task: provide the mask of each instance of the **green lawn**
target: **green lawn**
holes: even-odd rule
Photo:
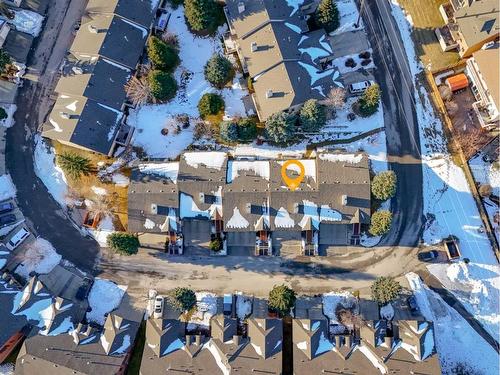
[[[439,11],[439,5],[449,0],[399,0],[399,3],[404,10],[412,19],[414,28],[413,35],[416,51],[425,66],[430,65],[432,71],[437,70],[456,63],[460,60],[457,52],[443,52],[435,35],[434,28],[443,26],[444,22]]]

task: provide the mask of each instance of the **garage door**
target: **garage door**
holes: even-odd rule
[[[347,245],[347,224],[328,224],[320,223],[319,245]]]
[[[273,253],[280,256],[296,256],[300,254],[302,245],[301,242],[301,232],[295,231],[289,231],[291,232],[283,231],[276,231],[272,233],[272,241]]]
[[[256,232],[228,232],[226,235],[226,239],[228,250],[229,255],[239,255],[244,256],[253,255],[255,251]]]
[[[211,225],[210,221],[206,220],[184,220],[183,223],[184,245],[186,255],[194,255],[197,251],[204,250],[208,249],[208,246],[211,239]]]

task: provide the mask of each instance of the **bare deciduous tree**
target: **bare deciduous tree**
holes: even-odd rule
[[[338,87],[334,87],[336,88],[332,88],[328,94],[327,98],[323,101],[323,104],[330,106],[336,109],[340,108],[345,105],[345,100],[346,96],[345,89]]]
[[[443,100],[443,101],[447,101],[451,100],[452,96],[452,92],[450,88],[446,85],[443,85],[439,86],[439,91],[440,95]]]

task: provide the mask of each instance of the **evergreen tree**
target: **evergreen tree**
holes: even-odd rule
[[[305,102],[300,111],[299,120],[300,124],[305,132],[317,132],[325,125],[326,121],[326,115],[324,106],[320,104],[314,99],[310,99]]]
[[[234,75],[234,71],[233,67],[231,63],[228,59],[223,56],[219,54],[215,54],[209,59],[204,68],[205,79],[215,87],[221,89],[232,79]]]
[[[213,0],[184,0],[185,16],[191,28],[195,31],[199,31],[206,30],[213,26],[217,21],[217,10],[218,4]]]
[[[378,84],[373,84],[365,90],[365,91],[358,101],[359,109],[360,113],[362,117],[368,117],[372,115],[378,111],[378,106],[380,98],[380,89]]]
[[[107,245],[116,252],[123,255],[132,255],[137,253],[140,245],[138,237],[132,234],[121,232],[114,232],[107,237]]]
[[[148,75],[148,83],[151,91],[151,95],[158,101],[167,101],[175,96],[177,89],[177,84],[173,76],[169,73],[158,70],[152,70]]]
[[[62,168],[65,173],[75,180],[79,180],[82,175],[89,175],[93,170],[89,159],[83,156],[81,156],[75,153],[63,153],[57,156],[57,161],[58,165]]]
[[[178,52],[173,46],[166,43],[160,39],[152,35],[148,40],[147,49],[149,58],[152,62],[155,68],[160,70],[173,71],[179,62]]]
[[[238,137],[239,141],[244,142],[248,142],[252,141],[256,138],[257,130],[256,122],[249,118],[242,118],[237,122],[238,128]]]
[[[340,21],[339,12],[336,3],[332,0],[321,0],[320,4],[319,4],[315,14],[315,21],[318,26],[324,28],[327,33],[329,33],[337,29],[340,25]]]
[[[266,126],[265,131],[267,138],[274,142],[278,143],[287,142],[293,139],[294,135],[296,118],[292,115],[288,114],[284,112],[279,112],[272,115],[266,120]]]
[[[8,115],[6,111],[3,107],[0,107],[0,121],[5,119],[9,116]]]
[[[221,139],[227,142],[233,142],[237,141],[239,136],[238,131],[238,125],[236,122],[232,121],[224,121],[220,123],[219,128],[219,132]]]
[[[280,316],[289,315],[290,311],[294,306],[296,301],[296,294],[292,289],[285,285],[275,285],[269,294],[268,304],[270,309],[277,312]]]
[[[170,302],[177,308],[182,311],[188,311],[192,309],[196,304],[196,295],[194,291],[188,288],[182,287],[176,287],[169,295]]]
[[[383,201],[391,198],[395,195],[397,178],[394,171],[385,171],[376,175],[373,179],[371,187],[372,191],[372,194],[375,198]]]
[[[0,49],[0,74],[3,74],[5,71],[7,66],[11,64],[12,62],[11,58],[5,51]]]
[[[215,115],[224,110],[224,104],[225,104],[223,99],[220,95],[212,93],[205,93],[201,98],[198,104],[198,110],[201,118],[203,119],[209,115]]]
[[[371,217],[371,224],[369,230],[370,234],[377,236],[387,233],[390,229],[391,224],[392,220],[392,213],[386,210],[381,210],[375,212]]]
[[[397,299],[402,289],[401,285],[395,280],[391,277],[385,277],[383,276],[376,279],[372,285],[371,290],[372,299],[378,302],[379,304],[384,305],[391,302],[396,299]]]

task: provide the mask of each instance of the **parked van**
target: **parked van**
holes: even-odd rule
[[[10,239],[6,245],[7,248],[12,251],[13,250],[19,246],[30,234],[28,230],[23,227],[21,227],[15,235]]]
[[[350,93],[354,95],[359,95],[363,93],[369,87],[375,83],[372,81],[367,81],[369,80],[365,81],[364,81],[351,84],[348,87]]]

